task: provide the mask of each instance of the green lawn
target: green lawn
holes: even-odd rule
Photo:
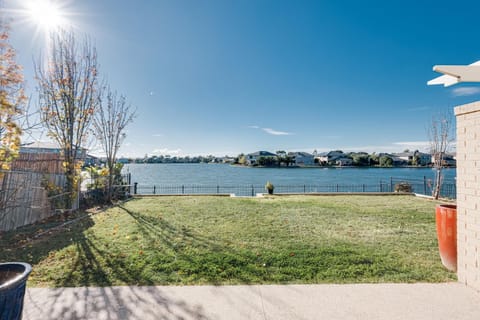
[[[2,235],[0,239],[0,261],[27,261],[33,265],[29,286],[78,286],[204,284],[301,283],[423,282],[439,282],[455,280],[457,276],[442,267],[438,253],[435,231],[434,212],[435,202],[410,196],[288,196],[260,198],[236,198],[205,196],[178,196],[134,199],[117,207],[84,218],[66,227],[36,238],[33,236],[58,222],[29,227]]]

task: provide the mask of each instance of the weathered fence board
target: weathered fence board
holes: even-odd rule
[[[65,176],[58,174],[49,174],[33,172],[15,171],[4,172],[0,180],[0,231],[7,231],[47,218],[55,213],[56,206],[51,206],[56,202],[50,201],[50,195],[45,187],[47,183],[57,186],[63,186],[65,182]]]
[[[11,171],[25,171],[41,173],[62,174],[64,171],[63,162],[64,162],[63,158],[60,154],[50,153],[20,153],[16,159],[12,162],[11,167]]]

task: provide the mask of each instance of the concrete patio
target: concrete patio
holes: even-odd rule
[[[344,285],[264,285],[242,286],[173,286],[139,287],[135,286],[115,287],[59,288],[53,289],[29,288],[25,296],[23,319],[28,320],[61,319],[182,319],[186,320],[193,319],[276,319],[421,319],[450,320],[454,319],[471,320],[480,320],[480,294],[472,289],[458,283],[443,283],[439,284],[366,284]]]

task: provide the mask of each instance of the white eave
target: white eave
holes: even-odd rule
[[[446,87],[459,83],[464,82],[480,82],[480,60],[469,65],[437,65],[433,67],[433,70],[444,75],[431,80],[426,83],[429,85],[443,85]]]

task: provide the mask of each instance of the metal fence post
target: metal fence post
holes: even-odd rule
[[[136,182],[134,182],[134,195],[138,194],[137,193],[137,189],[138,183]]]
[[[156,187],[154,184],[153,189],[153,194],[156,194]]]
[[[217,185],[217,194],[219,194],[219,185]]]
[[[390,192],[393,192],[393,179],[394,178],[390,177]]]
[[[425,175],[423,181],[424,179],[424,195],[427,195],[427,184],[426,177]]]
[[[251,192],[252,198],[254,195],[254,187],[255,186],[251,185]]]
[[[182,186],[182,194],[186,193],[185,192],[185,188],[183,184]]]

